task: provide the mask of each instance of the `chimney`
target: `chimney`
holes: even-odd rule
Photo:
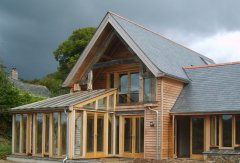
[[[12,68],[11,73],[11,78],[17,80],[18,80],[18,73],[16,68]]]

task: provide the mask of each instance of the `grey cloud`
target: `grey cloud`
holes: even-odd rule
[[[240,10],[238,9],[240,5],[240,1],[234,0],[203,0],[199,1],[187,0],[148,0],[141,0],[60,0],[0,0],[0,57],[9,68],[13,66],[17,67],[22,78],[29,79],[42,77],[48,73],[56,71],[57,66],[57,62],[55,61],[52,53],[59,43],[65,40],[71,33],[74,29],[87,26],[97,26],[107,11],[110,10],[133,20],[162,34],[167,34],[177,32],[183,34],[180,36],[189,35],[193,36],[196,35],[205,37],[216,33],[221,30],[230,31],[240,30]]]

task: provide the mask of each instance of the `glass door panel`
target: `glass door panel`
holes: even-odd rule
[[[88,114],[87,117],[87,152],[94,152],[94,114]]]
[[[136,131],[135,136],[136,134],[135,145],[135,152],[138,153],[143,153],[144,151],[144,118],[142,117],[138,117],[140,118],[136,118]]]
[[[202,154],[202,153],[204,150],[204,118],[192,118],[192,154]]]
[[[104,116],[102,115],[98,115],[97,118],[97,152],[103,152],[103,144],[104,138],[103,140],[104,134]]]
[[[124,152],[132,152],[132,118],[125,118],[124,121]]]
[[[223,115],[222,118],[222,146],[225,147],[232,147],[232,115]]]
[[[45,153],[48,153],[49,151],[49,132],[50,126],[49,122],[50,116],[49,114],[45,114]]]

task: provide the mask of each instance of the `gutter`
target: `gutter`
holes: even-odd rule
[[[66,137],[66,156],[62,161],[62,163],[65,163],[68,159],[68,139],[69,135],[68,128],[69,124],[68,119],[69,121],[67,109],[65,107],[64,112],[66,116],[66,123],[67,121],[66,128],[66,134],[67,132]]]
[[[156,160],[158,160],[158,153],[159,139],[159,134],[158,130],[159,126],[158,128],[159,124],[159,120],[158,119],[159,115],[159,111],[152,109],[150,108],[152,107],[147,107],[148,109],[154,112],[156,112],[156,117],[157,115],[156,121],[157,125],[156,123],[156,129],[157,127],[156,132]]]

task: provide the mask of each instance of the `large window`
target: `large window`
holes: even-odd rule
[[[232,147],[232,115],[223,115],[222,118],[222,146],[225,147]]]
[[[128,73],[124,74],[120,74],[119,77],[119,103],[127,103],[138,102],[139,100],[139,73]]]
[[[155,101],[155,96],[156,88],[155,90],[156,85],[155,82],[156,84],[155,78],[144,78],[144,91],[143,89],[144,99],[143,98],[144,102],[150,102]]]

